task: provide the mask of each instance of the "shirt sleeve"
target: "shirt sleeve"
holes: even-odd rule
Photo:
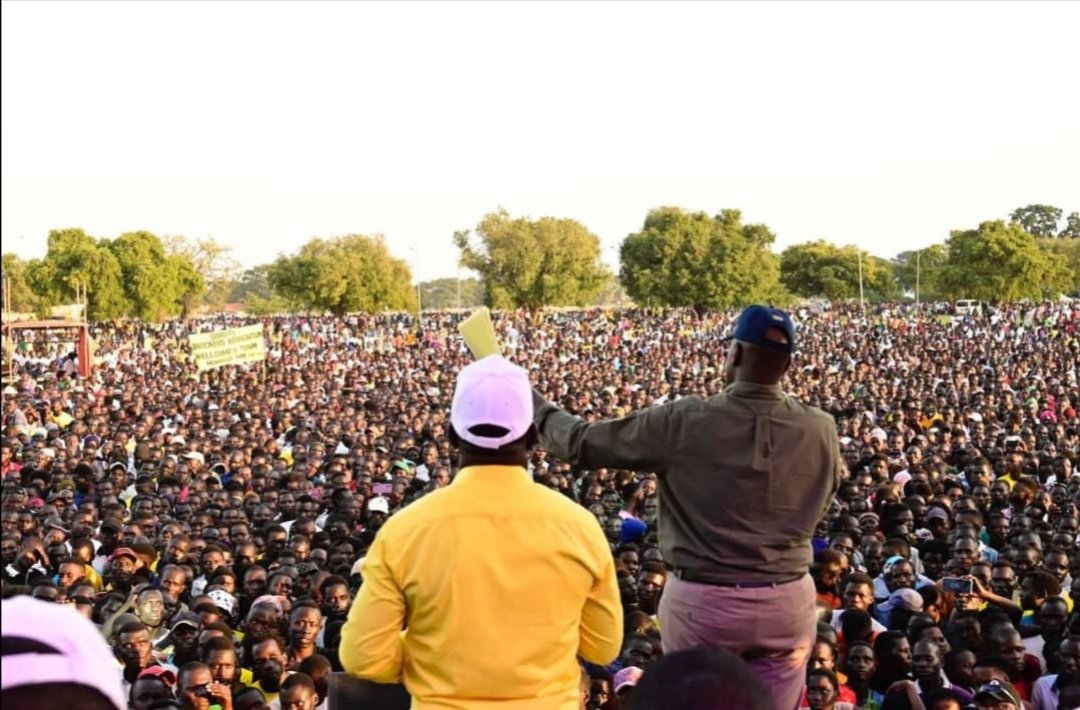
[[[595,526],[589,535],[588,546],[600,564],[600,573],[597,577],[583,607],[579,630],[579,655],[587,661],[596,665],[605,666],[611,663],[618,657],[621,647],[623,616],[614,560],[599,528]]]
[[[834,423],[830,423],[825,434],[830,438],[829,445],[832,459],[829,463],[831,478],[829,482],[829,493],[824,500],[824,508],[819,518],[825,518],[827,515],[838,492],[839,486],[843,478],[843,458],[840,448],[839,437]]]
[[[373,543],[361,567],[362,585],[342,630],[339,654],[343,669],[352,675],[378,683],[397,683],[401,681],[404,654],[403,649],[402,630],[405,624],[405,597],[393,579],[385,558],[386,548],[384,535],[378,535]]]
[[[606,467],[662,471],[666,469],[664,453],[670,449],[673,438],[675,412],[673,403],[648,408],[618,419],[607,420],[590,424],[547,401],[534,391],[534,420],[540,436],[541,445],[559,459],[584,468]]]

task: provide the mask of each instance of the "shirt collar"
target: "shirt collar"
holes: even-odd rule
[[[756,399],[782,399],[784,395],[783,390],[779,384],[767,385],[741,381],[737,381],[729,385],[725,388],[725,392],[733,395]]]
[[[474,484],[510,484],[533,483],[532,475],[524,468],[514,466],[496,465],[468,466],[460,470],[455,478],[454,483],[462,482],[467,485]]]

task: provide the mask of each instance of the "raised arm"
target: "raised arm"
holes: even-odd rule
[[[606,467],[662,471],[666,469],[666,453],[670,448],[673,437],[675,412],[674,403],[651,407],[618,419],[607,420],[590,424],[549,402],[534,390],[534,420],[540,435],[541,445],[555,456],[574,465],[590,468]]]

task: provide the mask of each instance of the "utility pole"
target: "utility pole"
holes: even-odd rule
[[[916,254],[917,258],[916,291],[916,301],[917,309],[921,306],[920,295],[921,264],[921,249]]]
[[[859,250],[858,265],[859,288],[860,298],[860,305],[863,317],[865,319],[865,313],[864,290],[863,283],[862,254],[862,249]]]

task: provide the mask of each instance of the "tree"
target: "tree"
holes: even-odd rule
[[[1010,217],[1011,221],[1019,225],[1026,231],[1036,237],[1054,237],[1057,233],[1057,227],[1062,215],[1062,209],[1050,205],[1034,204],[1018,208],[1011,213]]]
[[[535,310],[545,306],[582,306],[590,304],[602,286],[606,270],[600,261],[600,240],[575,220],[546,217],[535,220],[524,218],[512,219],[505,210],[500,209],[485,216],[476,227],[479,245],[473,246],[469,231],[457,231],[452,238],[460,251],[460,265],[478,272],[484,289],[486,303],[495,308],[527,308]]]
[[[411,284],[411,273],[407,263],[391,255],[382,236],[369,236],[354,234],[327,240],[316,238],[309,241],[293,256],[280,256],[269,268],[267,275],[270,285],[293,309],[328,311],[338,316],[353,312],[373,313],[388,310],[412,310],[417,306]]]
[[[233,281],[228,296],[228,302],[236,303],[243,302],[251,294],[267,299],[271,298],[274,294],[269,279],[269,274],[272,264],[261,264],[246,270]]]
[[[1048,293],[1049,297],[1063,294],[1071,296],[1080,295],[1080,239],[1037,239],[1038,246],[1052,262],[1059,265],[1064,270],[1063,281],[1059,284],[1061,288],[1059,293]]]
[[[254,315],[268,315],[284,313],[289,310],[289,303],[275,293],[269,282],[269,274],[272,264],[261,264],[245,271],[237,278],[228,282],[229,289],[226,296],[226,302],[233,303],[242,303],[245,311]]]
[[[942,268],[939,283],[945,295],[951,298],[970,298],[991,301],[1011,301],[1055,296],[1068,290],[1068,271],[1066,266],[1053,259],[1039,247],[1035,238],[1018,222],[1007,223],[998,220],[981,223],[977,229],[953,231],[946,244],[948,256]]]
[[[898,287],[903,291],[915,294],[916,289],[921,300],[930,301],[939,299],[937,284],[938,275],[946,258],[944,244],[936,244],[920,250],[902,252],[892,259],[894,276]]]
[[[481,282],[475,278],[458,279],[454,278],[443,278],[419,284],[421,296],[421,305],[425,309],[441,310],[459,308],[474,308],[484,304],[484,292]]]
[[[793,293],[806,297],[823,297],[833,300],[857,298],[860,294],[859,282],[860,260],[862,273],[863,295],[872,300],[892,299],[898,295],[898,288],[893,275],[893,266],[886,260],[872,256],[852,245],[839,246],[823,240],[789,246],[780,256],[781,282]]]
[[[1058,237],[1061,238],[1080,239],[1080,213],[1073,211],[1067,216],[1065,227],[1059,232]]]
[[[605,279],[604,285],[595,298],[593,305],[600,306],[625,306],[632,305],[632,301],[616,274],[609,274]]]
[[[740,211],[729,208],[712,217],[704,212],[688,212],[678,207],[661,207],[648,212],[641,231],[628,235],[620,247],[620,280],[629,296],[643,306],[692,306],[700,311],[707,308],[719,309],[759,302],[776,302],[785,298],[779,279],[779,262],[769,248],[776,237],[764,224],[742,225]]]
[[[183,306],[186,312],[191,310],[200,303],[212,308],[219,308],[229,301],[229,294],[239,271],[239,265],[231,255],[232,248],[221,244],[212,238],[193,240],[181,235],[167,235],[161,238],[166,251],[169,255],[180,259],[182,263],[190,264],[196,274],[203,279],[205,288],[198,291],[188,291],[183,300]]]
[[[147,231],[127,232],[106,243],[107,248],[114,254],[121,268],[124,290],[128,303],[128,314],[146,320],[157,320],[187,312],[190,306],[205,288],[205,282],[188,255],[179,253],[169,254],[160,238]]]
[[[93,319],[111,319],[125,314],[127,310],[120,263],[110,250],[78,228],[50,231],[47,242],[47,253],[43,259],[31,261],[27,269],[28,280],[44,307],[69,303],[75,299],[77,286],[85,287],[87,294],[87,317]]]
[[[28,263],[13,253],[3,253],[2,258],[2,275],[10,290],[10,293],[6,287],[3,292],[3,309],[19,313],[33,313],[37,308],[38,300],[32,289],[28,275]],[[10,294],[10,303],[7,301]]]

